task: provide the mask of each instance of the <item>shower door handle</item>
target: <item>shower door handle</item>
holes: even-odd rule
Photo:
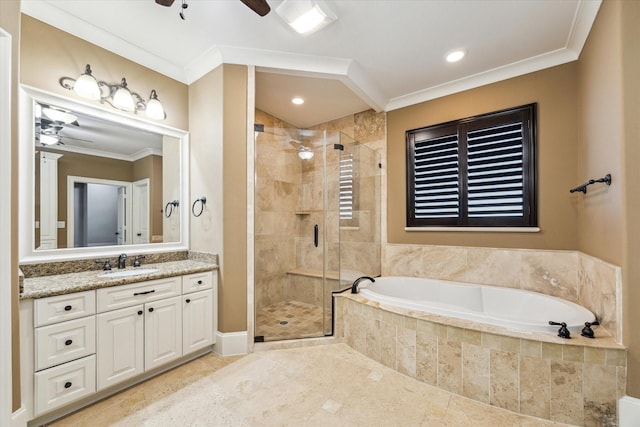
[[[318,224],[315,224],[314,227],[314,246],[317,247],[318,247],[318,233],[319,229],[318,228]]]

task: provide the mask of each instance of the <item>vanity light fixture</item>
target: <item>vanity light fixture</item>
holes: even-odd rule
[[[154,88],[151,92],[149,100],[145,102],[141,96],[129,89],[126,79],[124,76],[119,84],[111,84],[98,80],[92,75],[92,71],[89,64],[87,64],[84,72],[77,80],[70,77],[61,77],[59,80],[60,85],[66,89],[72,90],[81,97],[92,100],[98,100],[102,103],[106,103],[117,109],[137,114],[140,111],[144,111],[147,117],[156,120],[163,120],[167,117],[162,105],[158,99],[157,93]]]
[[[337,16],[322,2],[315,0],[284,0],[276,9],[276,13],[292,28],[299,34],[307,35],[324,27],[337,20]]]
[[[466,51],[463,49],[457,49],[451,51],[447,53],[445,57],[447,62],[448,62],[452,63],[457,62],[464,58],[465,54],[466,56]]]

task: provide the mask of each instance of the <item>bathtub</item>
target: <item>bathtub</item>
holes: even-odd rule
[[[359,283],[360,294],[366,298],[380,303],[419,311],[463,319],[525,331],[557,333],[559,327],[549,325],[548,321],[565,322],[572,334],[579,334],[585,323],[595,321],[595,316],[587,309],[579,305],[560,298],[525,290],[412,277],[392,277],[377,277],[374,284],[366,280]]]

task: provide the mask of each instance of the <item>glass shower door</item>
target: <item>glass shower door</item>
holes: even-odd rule
[[[324,199],[325,185],[324,181],[325,133],[321,132],[273,127],[258,133],[256,138],[255,243],[255,341],[268,341],[323,336],[324,238],[325,228]]]

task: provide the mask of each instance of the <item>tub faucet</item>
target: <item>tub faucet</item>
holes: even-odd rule
[[[358,284],[363,280],[370,280],[371,282],[375,282],[375,281],[372,277],[366,276],[361,276],[354,281],[352,285],[351,293],[354,294],[358,293]]]
[[[126,261],[127,255],[124,253],[118,257],[118,268],[121,269],[125,268],[126,266]]]

